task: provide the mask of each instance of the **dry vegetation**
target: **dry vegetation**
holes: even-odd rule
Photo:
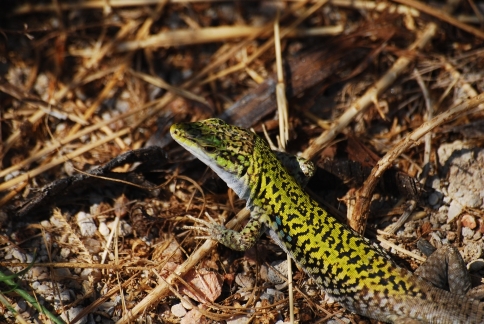
[[[300,323],[345,322],[364,323],[369,321],[346,312],[319,293],[300,269],[294,268],[293,306],[289,304],[288,289],[269,276],[275,261],[285,260],[285,254],[264,235],[258,245],[245,253],[231,251],[209,240],[196,239],[201,234],[182,228],[193,223],[186,216],[210,217],[233,226],[247,218],[243,203],[209,170],[173,143],[167,131],[172,122],[199,120],[215,116],[262,133],[263,124],[272,138],[288,138],[287,151],[311,158],[320,168],[308,188],[327,208],[372,239],[379,239],[401,265],[413,269],[424,259],[415,244],[420,236],[435,244],[455,244],[472,264],[476,283],[483,277],[481,258],[484,247],[483,188],[479,187],[484,157],[479,149],[484,142],[483,77],[484,4],[473,0],[425,4],[412,0],[378,1],[276,1],[105,0],[57,1],[3,1],[0,16],[0,155],[0,256],[1,274],[0,313],[6,318],[0,322],[51,322],[57,316],[66,322],[115,323],[140,322],[155,323],[274,323],[288,320],[290,307]],[[4,277],[22,271],[34,261],[34,266],[18,276]],[[396,192],[380,185],[385,182],[396,187]],[[393,176],[383,172],[393,166]],[[36,310],[36,300],[46,308]],[[287,111],[276,104],[287,102]],[[275,37],[274,22],[280,27]]]

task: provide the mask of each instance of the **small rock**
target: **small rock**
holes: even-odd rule
[[[219,297],[222,291],[222,287],[223,279],[218,273],[204,269],[199,269],[197,270],[191,270],[185,275],[184,280],[194,289],[189,289],[184,286],[180,289],[180,293],[183,293],[194,299],[198,301],[203,301],[207,300],[213,302]]]
[[[482,237],[482,233],[481,233],[478,231],[477,230],[472,238],[472,240],[477,241],[481,239]]]
[[[275,300],[276,302],[281,300],[284,299],[284,293],[276,289],[268,288],[267,287],[266,294],[274,297],[272,299],[274,303]]]
[[[107,314],[111,315],[114,313],[116,305],[116,302],[112,301],[108,301],[103,303],[99,306],[99,310]]]
[[[471,272],[476,272],[481,270],[484,269],[484,260],[482,259],[478,259],[471,261],[467,266],[468,270]]]
[[[51,223],[47,220],[42,220],[44,221],[41,221],[40,225],[45,228],[46,228],[46,229],[51,227]]]
[[[185,309],[181,303],[177,303],[179,304],[176,304],[171,307],[171,311],[173,314],[174,315],[178,317],[182,317],[186,315],[187,314],[187,310]]]
[[[469,228],[473,230],[474,229],[477,227],[477,223],[475,217],[472,216],[468,214],[463,215],[463,216],[461,221],[463,226]]]
[[[452,228],[451,224],[445,224],[443,225],[439,228],[443,231],[451,231],[452,229]]]
[[[466,207],[473,208],[477,208],[481,206],[482,204],[482,200],[478,193],[473,192],[475,193],[468,193],[462,197],[461,201]]]
[[[97,227],[91,215],[82,211],[76,215],[76,220],[78,225],[80,229],[81,235],[84,237],[91,237],[95,235],[97,228]]]
[[[47,285],[43,284],[42,284],[37,287],[36,292],[43,296],[52,294],[53,293],[53,289]]]
[[[31,276],[36,280],[41,280],[45,279],[49,277],[49,272],[47,268],[45,267],[33,267],[31,270]]]
[[[336,324],[345,323],[350,324],[351,322],[351,320],[350,319],[346,317],[342,317],[342,315],[338,314],[339,315],[335,317],[337,318],[333,318],[328,321],[327,324]]]
[[[433,193],[429,195],[428,201],[431,206],[435,206],[440,202],[442,198],[442,194],[438,192],[433,192]]]
[[[451,143],[445,143],[441,144],[437,151],[439,162],[442,165],[446,164],[446,163],[449,158],[454,152],[454,151],[461,150],[468,147],[467,146],[467,145],[462,142],[463,141],[458,140]]]
[[[261,300],[267,300],[270,305],[271,303],[271,306],[274,302],[274,295],[269,294],[265,292],[261,294],[259,298]]]
[[[472,239],[472,238],[474,235],[474,231],[469,228],[465,227],[463,227],[462,230],[462,236],[467,239]]]
[[[482,255],[483,250],[480,242],[469,242],[465,247],[464,249],[463,256],[464,261],[468,262],[479,259]]]
[[[11,251],[13,257],[21,262],[26,263],[30,263],[33,261],[33,257],[30,255],[26,253],[21,252],[19,249],[15,248],[14,247]]]
[[[227,319],[226,322],[228,324],[243,324],[248,323],[250,322],[251,316],[249,315],[241,315],[239,316],[235,316],[230,319]]]
[[[447,223],[449,223],[451,222],[462,213],[463,207],[463,206],[454,200],[450,203],[450,204],[447,217]]]
[[[207,319],[196,309],[193,309],[190,311],[181,319],[180,324],[190,324],[195,323],[200,324],[204,324],[208,323]]]
[[[102,247],[101,243],[97,240],[92,238],[87,238],[83,240],[83,243],[88,250],[91,254],[96,254],[102,251]]]
[[[129,235],[133,232],[132,228],[126,221],[122,220],[118,222],[119,229],[118,234],[120,237],[124,237]],[[107,225],[110,230],[114,230],[115,224],[117,224],[117,222],[111,222],[107,224]]]
[[[236,284],[243,288],[251,288],[253,287],[255,283],[255,279],[251,276],[240,273],[236,275],[235,280]]]
[[[69,290],[62,290],[58,296],[56,293],[56,301],[60,295],[60,300],[64,302],[70,302],[71,300],[71,294]]]
[[[96,279],[93,281],[97,282],[101,279],[102,275],[99,269],[87,269],[87,268],[81,271],[80,277],[81,279],[89,281],[90,278]]]
[[[100,234],[106,237],[107,236],[110,234],[110,231],[108,227],[105,222],[101,222],[99,225],[98,232],[99,230]]]
[[[447,232],[447,237],[446,237],[449,242],[454,242],[457,236],[458,235],[454,232],[450,231]]]
[[[21,298],[15,306],[16,311],[20,313],[24,312],[26,310],[27,306],[26,302],[23,300]]]
[[[66,312],[62,313],[61,317],[68,322],[73,319],[84,310],[83,309],[82,307],[75,307],[67,310]],[[75,322],[79,324],[83,324],[87,323],[87,316],[83,316],[78,322]]]
[[[483,220],[479,218],[478,221],[479,227],[478,231],[481,233],[484,233],[484,220]]]
[[[268,281],[274,284],[282,284],[286,282],[285,278],[287,278],[288,261],[286,260],[282,260],[284,261],[275,261],[271,263],[271,267],[269,267],[268,272]]]
[[[439,177],[432,177],[430,180],[430,184],[431,188],[435,189],[436,190],[440,190],[441,186],[441,181]]]
[[[67,259],[68,259],[68,258],[71,254],[71,250],[69,248],[63,247],[65,248],[61,248],[60,254],[62,258]]]
[[[57,268],[52,271],[54,272],[56,276],[61,277],[63,279],[67,278],[71,278],[72,274],[71,275],[70,269],[66,268]]]

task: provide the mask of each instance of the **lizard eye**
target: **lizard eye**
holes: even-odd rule
[[[213,146],[205,146],[204,148],[207,153],[212,154],[210,153],[214,153],[216,152],[216,148]]]

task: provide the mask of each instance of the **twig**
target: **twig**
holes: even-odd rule
[[[479,38],[484,39],[484,32],[480,30],[469,25],[463,23],[441,10],[431,7],[419,1],[411,0],[392,0],[392,1],[403,4],[435,17],[454,26],[467,32]]]
[[[279,118],[279,148],[284,150],[289,136],[288,113],[284,76],[282,63],[281,42],[279,24],[279,14],[278,12],[274,25],[275,54],[276,58],[277,74],[276,96]]]
[[[431,100],[430,95],[426,86],[419,72],[415,69],[413,73],[422,91],[422,94],[425,100],[426,107],[427,111],[427,116],[426,120],[429,120],[433,118],[435,109],[434,108],[433,100]],[[425,143],[423,163],[424,167],[421,177],[420,183],[424,185],[428,176],[430,169],[431,142],[432,137],[432,133],[428,132],[425,136]]]
[[[123,136],[131,132],[131,128],[125,128],[119,131],[88,145],[85,145],[72,152],[65,154],[65,156],[61,156],[53,159],[50,162],[40,166],[6,182],[0,184],[0,191],[10,189],[14,185],[27,180],[34,177],[51,168],[67,161],[84,153],[89,151],[98,146],[106,143],[118,137]]]
[[[59,10],[65,11],[93,9],[104,9],[106,5],[106,0],[89,0],[91,1],[73,2],[66,2],[58,4]],[[17,15],[29,14],[41,12],[47,12],[56,10],[56,7],[53,3],[33,5],[27,3],[17,8],[13,13]],[[121,7],[144,7],[158,4],[161,0],[108,0],[109,6],[114,8]],[[227,0],[170,0],[171,3],[186,3],[209,2],[224,2]]]

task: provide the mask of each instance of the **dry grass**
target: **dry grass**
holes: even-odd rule
[[[71,324],[86,315],[90,320],[123,323],[131,321],[160,323],[185,321],[222,322],[236,315],[255,324],[289,320],[291,307],[297,321],[310,323],[344,317],[365,321],[314,293],[301,269],[294,269],[294,306],[289,307],[287,288],[273,300],[259,298],[267,292],[267,280],[259,269],[286,256],[267,239],[246,253],[236,253],[209,241],[196,240],[197,233],[182,228],[192,223],[187,216],[211,217],[238,229],[248,216],[242,202],[208,171],[173,143],[167,131],[172,122],[201,120],[215,115],[260,132],[263,125],[290,152],[301,152],[321,165],[326,157],[358,160],[345,152],[348,135],[371,152],[361,163],[375,168],[364,185],[330,187],[326,175],[319,173],[309,187],[333,213],[349,217],[351,225],[362,233],[367,226],[373,231],[396,221],[398,194],[384,195],[375,185],[391,165],[430,188],[432,180],[446,177],[436,155],[442,144],[462,140],[468,149],[483,147],[483,33],[478,26],[484,22],[473,1],[442,9],[411,0],[379,1],[253,1],[247,2],[94,0],[90,1],[8,2],[0,15],[0,97],[1,117],[0,218],[1,272],[18,272],[26,267],[36,254],[35,266],[16,282],[56,314],[69,314]],[[461,217],[472,214],[484,233],[481,209],[466,207],[459,218],[439,229],[432,220],[439,212],[428,205],[425,197],[407,213],[416,228],[413,237],[403,237],[387,232],[385,241],[412,267],[421,256],[413,251],[417,237],[435,239],[436,233],[463,250],[468,242],[461,234]],[[168,152],[168,160],[142,161],[151,167],[140,171],[132,162],[100,174],[86,173],[126,152],[155,144]],[[2,285],[2,313],[9,324],[16,320],[3,301],[7,300],[18,311],[17,320],[48,322],[46,317]],[[54,181],[82,174],[87,176],[75,187],[69,185],[47,192],[43,188]],[[369,207],[373,193],[387,201],[385,213]],[[22,214],[19,210],[44,194],[49,200]],[[182,318],[173,313],[173,306],[181,302],[189,314]],[[254,285],[241,289],[240,278],[255,278]],[[195,286],[198,281],[205,282],[208,290]],[[385,158],[369,163],[369,155]],[[212,300],[209,295],[219,288],[219,294]],[[346,195],[345,206],[336,200]]]

